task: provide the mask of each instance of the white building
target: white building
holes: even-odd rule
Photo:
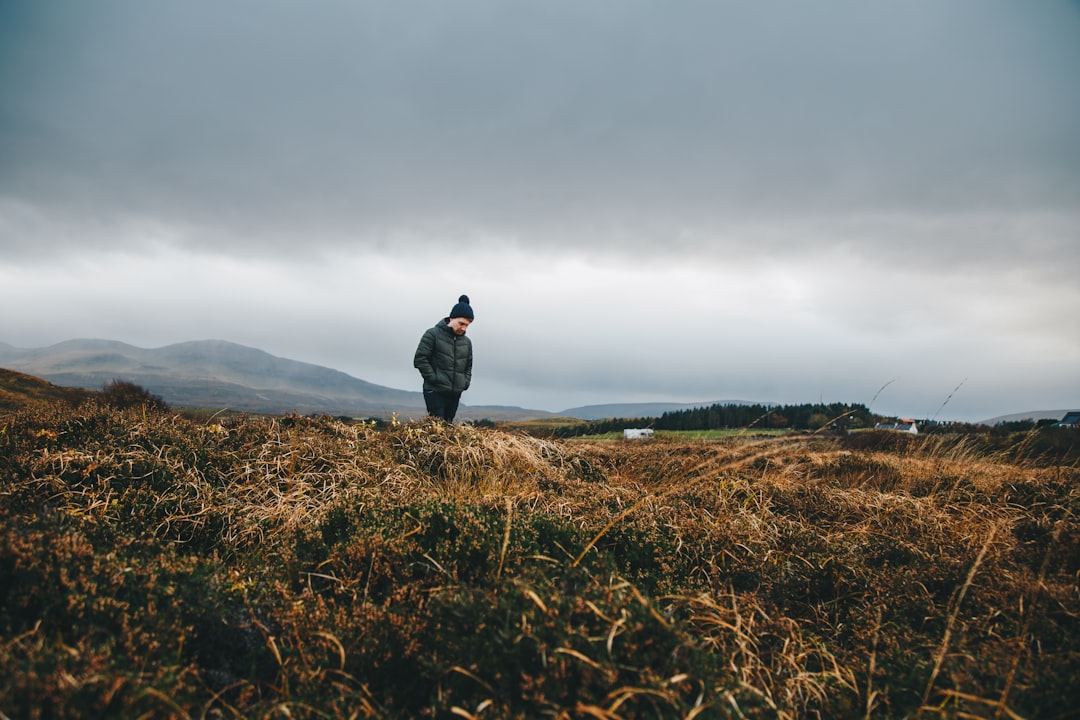
[[[1059,427],[1067,427],[1076,428],[1080,427],[1080,411],[1068,411],[1056,425]]]
[[[901,431],[917,435],[918,431],[915,420],[909,419],[899,420],[897,423],[878,423],[875,425],[875,429],[885,429]]]
[[[650,428],[646,428],[642,429],[624,429],[624,440],[648,439],[652,439],[654,435],[654,430]]]

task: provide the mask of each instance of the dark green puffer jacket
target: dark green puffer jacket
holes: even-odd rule
[[[423,378],[423,389],[427,391],[448,392],[462,392],[468,389],[471,379],[473,359],[471,341],[466,335],[456,335],[448,324],[448,318],[444,318],[423,334],[414,357],[414,367],[419,370]]]

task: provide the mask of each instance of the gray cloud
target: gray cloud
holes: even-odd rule
[[[565,400],[677,395],[688,400],[737,396],[781,400],[875,389],[897,374],[935,400],[968,374],[1016,396],[1046,380],[1041,398],[1080,391],[1058,364],[1080,358],[1075,275],[1080,265],[1080,98],[1074,87],[1080,64],[1080,11],[1073,1],[1019,4],[1002,0],[804,3],[670,2],[346,2],[147,3],[125,0],[70,4],[48,1],[0,6],[0,234],[8,293],[46,282],[70,284],[73,294],[39,299],[40,313],[5,322],[12,340],[34,342],[150,325],[139,314],[153,309],[159,323],[117,339],[164,344],[204,332],[344,369],[372,381],[407,386],[412,338],[463,288],[477,288],[492,324],[473,328],[491,354],[475,393],[488,401]],[[80,284],[87,270],[161,274],[160,283],[135,283],[142,300]],[[342,337],[374,295],[380,312],[362,322],[380,341],[351,356]],[[536,357],[537,323],[575,349],[553,366]],[[1019,346],[1043,350],[1034,359],[990,362]],[[646,330],[649,342],[627,341]]]
[[[38,31],[34,43],[17,36],[5,59],[3,190],[35,202],[61,201],[263,232],[356,228],[364,239],[390,227],[478,227],[504,233],[539,225],[555,233],[586,223],[661,221],[708,228],[732,215],[905,211],[911,207],[966,211],[1037,202],[1055,209],[1078,199],[1080,98],[1062,90],[1080,63],[1073,39],[1080,24],[1075,7],[1062,3],[1018,10],[1007,3],[904,4],[885,7],[846,2],[830,12],[796,2],[764,7],[727,3],[555,3],[324,3],[301,12],[287,2],[153,6],[120,0],[79,8],[28,10],[10,33]]]

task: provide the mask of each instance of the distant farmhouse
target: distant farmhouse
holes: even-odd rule
[[[915,420],[909,419],[905,419],[894,423],[878,423],[875,425],[875,429],[893,430],[910,433],[911,434],[917,434],[918,432],[917,426]]]
[[[628,428],[623,431],[625,440],[652,439],[654,435],[654,430],[650,428],[640,429],[634,429]]]
[[[1055,426],[1061,427],[1080,428],[1080,411],[1069,411],[1064,416]]]

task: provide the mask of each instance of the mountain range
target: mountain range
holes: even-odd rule
[[[375,385],[329,368],[274,356],[260,350],[219,340],[185,342],[154,349],[145,349],[110,340],[70,340],[44,348],[21,349],[0,343],[0,366],[32,374],[60,386],[99,390],[113,379],[136,383],[176,407],[225,408],[250,412],[281,414],[287,412],[347,415],[358,417],[421,416],[425,413],[422,394]]]
[[[220,340],[191,341],[148,350],[116,341],[78,338],[42,348],[22,349],[0,342],[0,367],[30,374],[61,387],[100,390],[113,379],[135,383],[174,406],[274,414],[297,413],[409,419],[425,415],[422,393],[377,385],[319,365],[278,357],[254,348]],[[463,403],[458,413],[461,419],[505,421],[561,417],[592,420],[616,417],[627,418],[658,417],[664,413],[720,404],[745,404],[750,401],[720,400],[695,403],[619,403],[574,407],[556,413],[513,406],[471,406]],[[1060,418],[1065,410],[1020,412],[985,420],[982,424],[993,425],[1006,420]]]
[[[288,413],[345,415],[353,417],[418,418],[426,414],[422,394],[374,384],[323,366],[277,357],[261,350],[221,340],[191,341],[148,350],[113,340],[76,339],[41,348],[22,349],[0,342],[0,366],[39,377],[59,386],[99,390],[115,379],[137,384],[173,406],[223,409],[272,414]],[[518,420],[563,416],[587,420],[611,417],[651,417],[670,411],[713,404],[653,403],[626,403],[577,407],[556,413],[509,406],[470,406],[462,403],[458,416],[463,419]]]

